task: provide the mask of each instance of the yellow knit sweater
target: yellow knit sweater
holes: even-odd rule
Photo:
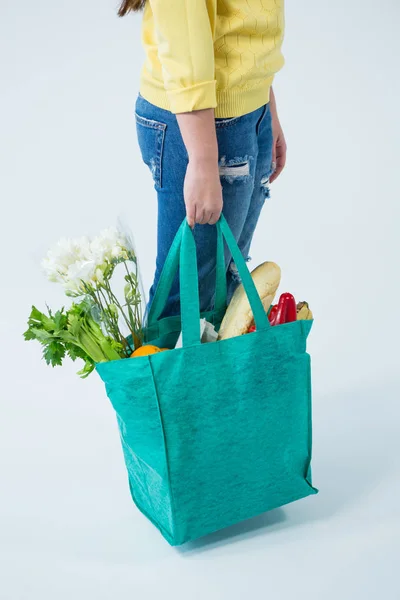
[[[284,60],[281,52],[284,24],[283,0],[147,0],[143,16],[142,37],[147,58],[142,69],[140,91],[143,97],[157,106],[177,113],[209,108],[215,108],[216,117],[230,117],[243,115],[256,109],[268,102],[270,88],[274,75],[283,65]]]

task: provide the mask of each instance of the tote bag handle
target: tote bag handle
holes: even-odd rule
[[[193,233],[185,218],[174,240],[166,260],[150,310],[148,319],[149,325],[153,324],[160,316],[165,306],[174,277],[179,265],[182,334],[183,338],[182,342],[184,347],[200,344],[200,326],[199,317],[200,313],[196,246]],[[223,241],[224,237],[239,273],[254,316],[257,330],[265,329],[271,326],[246,263],[224,216],[222,214],[220,219],[217,223],[217,267],[216,298],[215,307],[222,308],[217,302],[224,302],[222,309],[226,306],[226,276]]]
[[[148,327],[155,325],[164,310],[174,279],[180,263],[180,254],[183,232],[188,226],[186,217],[180,227],[173,241],[164,264],[157,288],[148,314],[147,323]],[[216,285],[214,307],[215,312],[221,312],[226,308],[227,302],[227,285],[223,235],[220,227],[217,227]]]
[[[196,246],[192,231],[187,223],[183,228],[180,258],[181,313],[182,327],[183,347],[200,344],[199,302]],[[222,233],[238,270],[245,291],[252,309],[257,330],[261,330],[270,327],[270,323],[246,263],[224,216],[222,215],[216,226]]]

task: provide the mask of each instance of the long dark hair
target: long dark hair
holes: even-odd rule
[[[118,15],[122,17],[131,11],[137,11],[141,10],[144,6],[146,0],[123,0],[118,11]]]

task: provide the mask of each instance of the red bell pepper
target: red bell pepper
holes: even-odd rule
[[[283,295],[286,299],[286,312],[285,323],[288,323],[293,322],[297,320],[297,305],[295,299],[293,295],[289,293],[283,294]]]
[[[295,299],[293,295],[289,293],[283,293],[280,297],[277,307],[277,309],[272,316],[272,318],[270,313],[270,321],[272,326],[276,325],[292,322],[297,319],[297,310],[296,303]]]
[[[270,321],[274,318],[274,314],[275,315],[278,308],[278,306],[276,305],[271,305],[271,306],[268,312],[268,317]],[[256,327],[254,324],[249,328],[248,333],[254,332],[256,331]]]
[[[297,307],[295,299],[293,295],[289,293],[285,293],[280,296],[278,304],[272,305],[269,311],[268,316],[269,321],[272,326],[292,322],[297,320]],[[249,327],[248,333],[255,332],[257,327],[253,325]]]
[[[268,316],[270,323],[273,324],[273,322],[275,319],[278,309],[278,305],[276,304],[277,305],[273,305],[270,310]]]

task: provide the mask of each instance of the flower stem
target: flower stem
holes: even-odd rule
[[[122,334],[119,328],[118,322],[118,318],[114,319],[112,317],[109,313],[106,308],[104,308],[101,302],[100,295],[101,295],[106,306],[108,305],[108,301],[102,289],[98,287],[99,299],[100,303],[102,312],[104,318],[109,324],[110,332],[111,336],[115,338],[117,342],[121,343],[126,353],[130,355],[132,351],[131,347],[124,336]]]
[[[126,262],[124,262],[124,266],[127,274],[127,278],[133,290],[135,290],[135,297],[140,301],[133,304],[133,311],[130,302],[126,299],[131,326],[134,331],[135,345],[141,346],[143,339],[142,330],[142,326],[141,295],[138,289],[137,273],[135,273],[135,281],[132,277],[132,274],[130,273],[128,268]],[[137,264],[135,260],[134,262],[136,271],[137,271]]]
[[[105,301],[106,303],[115,304],[119,309],[124,319],[127,323],[130,333],[131,331],[130,325],[125,316],[116,296],[113,293],[109,284],[104,284],[104,288],[108,295],[108,302],[106,298]],[[118,320],[118,315],[115,319],[115,326],[119,333],[121,340],[120,340],[128,356],[133,352],[132,348],[125,336],[123,336],[119,329]]]
[[[107,288],[110,298],[113,302],[119,309],[123,318],[127,325],[129,330],[133,335],[132,327],[131,329],[131,324],[127,318],[124,312],[122,307],[119,302],[117,298],[112,291],[110,286],[108,284]]]

